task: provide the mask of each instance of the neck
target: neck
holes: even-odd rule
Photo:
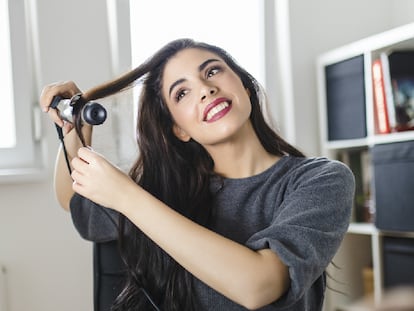
[[[250,123],[242,130],[234,137],[225,142],[212,146],[205,147],[212,157],[215,164],[214,169],[216,173],[227,178],[244,178],[259,174],[267,169],[275,163],[279,158],[279,157],[269,153],[264,149],[259,140]]]

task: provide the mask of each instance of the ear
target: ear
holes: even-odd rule
[[[176,137],[180,140],[184,142],[188,142],[191,138],[182,128],[175,124],[173,126],[173,132]]]
[[[249,98],[250,98],[251,92],[250,94],[250,90],[246,87],[245,89]]]

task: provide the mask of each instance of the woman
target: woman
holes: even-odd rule
[[[69,98],[80,92],[73,82],[53,84],[43,88],[41,106],[59,126],[64,126],[65,139],[72,169],[71,180],[61,153],[56,168],[56,192],[60,204],[71,212],[79,231],[88,239],[109,239],[116,234],[110,226],[97,225],[105,216],[103,211],[115,211],[121,215],[119,234],[124,258],[128,272],[125,288],[116,300],[113,310],[150,310],[150,299],[163,310],[321,310],[325,287],[325,269],[333,257],[347,229],[353,199],[354,179],[349,169],[341,163],[323,158],[308,158],[276,134],[265,122],[260,106],[264,97],[256,80],[220,48],[186,39],[170,42],[142,65],[118,79],[83,93],[75,108],[79,109],[85,102],[112,95],[142,80],[137,136],[140,155],[127,176],[90,148],[81,146],[91,144],[91,128],[76,121],[79,140],[69,124],[65,124],[49,106],[54,96]]]

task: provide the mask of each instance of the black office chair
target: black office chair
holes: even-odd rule
[[[109,311],[115,299],[122,289],[124,282],[125,272],[123,264],[119,253],[117,241],[94,243],[93,252],[93,261],[94,259],[93,268],[94,278],[93,282],[94,290],[94,311]]]
[[[118,232],[118,220],[119,214],[113,210],[106,209],[88,200],[75,193],[71,200],[71,214],[73,223],[80,236],[86,240],[93,241],[93,292],[94,311],[109,311],[115,299],[119,294],[123,288],[125,276],[125,268],[119,251],[117,238]]]

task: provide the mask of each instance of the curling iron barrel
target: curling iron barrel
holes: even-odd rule
[[[107,113],[104,107],[98,103],[94,102],[87,102],[82,108],[79,112],[83,122],[92,125],[99,125],[103,123],[106,119]],[[74,121],[73,108],[73,104],[77,102],[72,99],[63,99],[59,96],[55,96],[52,101],[50,107],[55,109],[58,111],[60,118],[68,122],[73,123]]]

